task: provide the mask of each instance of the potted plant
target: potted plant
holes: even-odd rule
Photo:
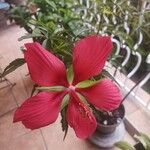
[[[66,136],[68,128],[68,123],[75,131],[76,135],[80,138],[89,138],[93,143],[94,132],[98,130],[106,141],[106,137],[116,136],[118,132],[123,134],[124,130],[124,126],[122,122],[125,113],[122,105],[122,99],[118,88],[115,83],[106,77],[106,72],[103,68],[112,48],[111,37],[100,37],[84,25],[86,21],[82,19],[82,10],[84,10],[81,5],[77,5],[80,10],[78,14],[76,11],[72,11],[72,9],[76,9],[76,4],[75,6],[68,0],[66,3],[58,1],[39,1],[33,0],[25,6],[16,7],[12,9],[12,17],[20,26],[25,28],[28,34],[20,38],[19,40],[27,38],[32,38],[34,42],[32,43],[25,44],[25,49],[22,49],[25,58],[20,58],[15,60],[7,66],[1,76],[1,78],[25,63],[27,63],[32,80],[35,82],[37,95],[35,95],[24,102],[22,106],[17,109],[14,118],[14,122],[21,121],[27,128],[34,129],[42,127],[52,123],[56,120],[59,111],[62,117],[61,123]],[[101,7],[100,11],[104,12],[105,15],[111,15],[108,10],[104,10]],[[102,24],[97,25],[96,28],[102,28],[107,25],[104,21]],[[110,129],[110,132],[106,134],[106,132],[102,134],[104,128]],[[102,147],[112,147],[105,142],[105,146],[99,145]],[[34,6],[34,12],[30,6]],[[119,141],[123,135],[119,135]],[[119,38],[119,33],[115,35]],[[109,29],[113,27],[108,25]],[[70,67],[73,61],[73,67]],[[73,52],[70,50],[74,47]],[[73,44],[78,41],[75,45]]]
[[[97,128],[95,132],[89,139],[91,142],[102,148],[109,148],[113,147],[115,143],[121,139],[123,139],[125,133],[125,129],[123,121],[124,120],[125,112],[124,106],[121,103],[120,106],[116,109],[112,111],[108,112],[101,112],[100,110],[96,110],[93,108],[96,112],[95,114],[97,121]]]
[[[36,22],[32,22],[32,24],[35,23],[35,29],[32,29],[29,23],[32,19],[31,20],[31,15],[37,17],[34,13],[32,14],[26,9],[27,8],[22,6],[17,9],[14,8],[12,11],[14,11],[13,13],[15,14],[14,17],[16,20],[16,22],[26,29],[29,33],[27,36],[22,37],[22,38],[31,37],[33,38],[33,40],[38,42],[44,46],[47,50],[52,52],[56,55],[63,60],[67,67],[67,68],[70,66],[71,62],[71,51],[70,49],[74,46],[73,41],[81,38],[87,35],[89,33],[87,32],[81,32],[79,35],[78,32],[80,32],[80,26],[82,31],[88,31],[86,30],[88,29],[85,30],[85,26],[84,29],[81,22],[80,24],[80,19],[81,18],[69,11],[69,16],[66,6],[62,6],[61,10],[66,9],[63,13],[58,11],[56,15],[59,15],[59,25],[61,25],[62,26],[57,26],[58,20],[54,20],[57,18],[52,18],[52,21],[48,22],[48,26],[44,24],[40,25],[42,24],[39,25],[40,20],[38,20],[37,24]],[[16,60],[9,65],[4,71],[2,75],[5,76],[13,70],[22,65],[26,62],[23,58]],[[65,109],[62,109],[61,113],[63,117],[62,122],[63,130],[67,131],[67,124],[65,118]],[[79,30],[76,34],[75,24],[76,25],[80,25]],[[41,8],[41,11],[44,12],[42,16],[45,16],[45,12],[47,11]],[[56,25],[51,27],[49,31],[49,25],[53,25],[53,21]],[[104,75],[102,75],[96,78],[100,79],[98,78],[104,78]],[[101,109],[104,111],[105,110],[105,114],[108,114],[105,109]],[[120,100],[117,105],[118,107],[121,100],[121,97]],[[49,35],[54,35],[50,38]],[[95,115],[99,110],[94,113]],[[112,109],[116,109],[116,106],[115,108],[110,108]],[[94,109],[95,107],[90,106]],[[43,7],[43,2],[41,2]],[[19,18],[19,16],[20,12],[21,14]],[[64,16],[68,16],[66,17],[64,19]],[[109,114],[111,114],[110,110]],[[54,10],[49,9],[52,11]],[[30,6],[30,4],[27,5]],[[23,16],[23,18],[20,17]],[[73,21],[76,20],[75,22]],[[85,83],[88,84],[90,83]],[[17,67],[16,66],[17,63]]]
[[[85,139],[91,136],[95,132],[96,128],[100,128],[99,123],[97,127],[97,121],[94,115],[97,111],[101,111],[102,114],[112,114],[108,116],[116,117],[115,113],[119,113],[119,110],[123,109],[117,118],[118,119],[124,116],[124,110],[123,105],[118,109],[121,103],[122,99],[119,89],[113,81],[101,75],[104,65],[110,54],[112,49],[112,45],[111,38],[107,36],[102,37],[97,35],[90,35],[80,40],[74,45],[72,57],[73,57],[72,64],[67,70],[64,64],[61,60],[51,53],[46,50],[38,43],[34,42],[25,44],[24,54],[25,60],[28,66],[29,72],[32,80],[37,84],[36,89],[37,93],[32,97],[26,100],[16,111],[14,115],[14,122],[21,121],[26,128],[35,129],[43,127],[53,123],[57,119],[59,112],[61,112],[63,129],[67,134],[68,125],[74,129],[76,136],[82,139]]]
[[[127,142],[126,141],[122,141],[118,142],[114,145],[117,145],[115,146],[122,150],[149,150],[150,148],[150,137],[147,135],[143,133],[139,133],[141,134],[139,136],[135,135],[137,136],[134,136],[137,141],[137,143],[133,146]]]

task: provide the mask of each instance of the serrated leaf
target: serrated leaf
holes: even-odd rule
[[[76,86],[76,88],[85,88],[90,87],[98,83],[99,81],[100,80],[96,81],[90,80],[84,80],[86,81],[79,82]]]
[[[131,145],[128,143],[124,141],[120,141],[120,142],[115,143],[115,146],[122,150],[135,150],[135,148]]]
[[[65,132],[63,140],[65,140],[68,130],[68,123],[66,117],[67,106],[65,106],[61,111],[61,117],[62,131],[64,131]]]
[[[1,77],[3,77],[16,70],[16,69],[24,64],[25,64],[25,59],[23,58],[18,58],[13,61],[6,67],[1,75]]]

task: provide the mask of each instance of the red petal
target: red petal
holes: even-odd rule
[[[70,103],[69,103],[67,111],[67,120],[69,125],[74,129],[77,136],[78,137],[83,139],[87,138],[92,135],[95,130],[96,130],[97,125],[96,120],[92,112],[91,111],[85,104],[81,103],[77,103],[77,101],[80,101],[77,95],[75,96],[71,95]]]
[[[30,98],[23,103],[22,106],[17,109],[14,116],[14,122],[22,121],[26,128],[35,129],[46,126],[52,123],[57,119],[60,108],[61,100],[65,94],[66,93],[53,93],[41,92],[35,96],[31,98]]]
[[[98,36],[94,35],[96,36],[90,36],[83,39],[76,43],[73,53],[73,60],[74,78],[74,84],[76,84],[81,81],[89,79],[89,78],[99,74],[102,70],[109,55],[111,51],[113,46],[111,41],[110,37],[102,37]]]
[[[25,53],[25,59],[27,63],[32,80],[36,82],[38,85],[45,86],[62,85],[67,86],[66,71],[64,63],[52,54],[46,50],[38,43],[28,43],[24,45],[27,49],[27,51]]]
[[[116,109],[120,104],[122,99],[119,89],[112,81],[107,79],[103,79],[102,81],[95,85],[89,88],[81,89],[76,89],[76,91],[77,91],[83,95],[84,96],[85,96],[88,101],[95,106],[102,110],[109,111]]]

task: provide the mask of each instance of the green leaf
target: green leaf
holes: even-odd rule
[[[45,39],[42,44],[42,45],[45,49],[47,46],[47,39]]]
[[[37,87],[39,86],[36,84],[34,84],[31,92],[31,98],[36,90],[36,86]]]
[[[63,99],[61,105],[61,110],[62,110],[68,105],[69,99],[69,94],[67,94]]]
[[[76,93],[79,97],[80,99],[84,104],[88,106],[89,104],[85,97],[80,94],[81,93]]]
[[[128,143],[124,141],[120,141],[120,142],[115,143],[115,146],[121,149],[122,150],[135,150],[135,148],[131,145]]]
[[[49,39],[45,39],[42,44],[43,47],[49,51],[50,49],[51,51],[51,40]]]
[[[41,29],[39,28],[35,28],[32,33],[33,34],[28,33],[23,36],[22,35],[19,39],[18,37],[18,41],[22,41],[22,40],[36,37],[44,37],[45,38],[43,34],[42,33]]]
[[[122,58],[124,56],[114,54],[113,56],[112,54],[111,60],[114,60],[118,58]]]
[[[147,135],[143,133],[140,133],[140,136],[134,136],[143,146],[145,149],[145,150],[149,150],[150,148],[150,137]]]
[[[42,91],[53,92],[60,92],[64,90],[66,88],[62,86],[52,86],[50,87],[36,87],[36,90]]]
[[[13,61],[6,67],[1,75],[1,77],[3,77],[16,70],[16,69],[24,64],[25,64],[25,59],[23,58],[18,58]]]
[[[45,0],[48,4],[56,10],[57,8],[55,3],[51,0]]]
[[[77,84],[76,87],[77,88],[85,88],[90,87],[98,83],[100,81],[98,80],[99,81],[86,80],[84,81],[83,81]]]
[[[67,70],[67,79],[69,83],[72,83],[74,76],[72,64]]]
[[[136,136],[138,135],[134,136],[143,146],[146,150],[147,146],[146,142],[142,136]]]
[[[18,41],[22,41],[22,40],[31,38],[36,37],[31,34],[27,34],[23,36],[22,35],[19,39],[18,37]]]
[[[66,117],[67,106],[65,106],[61,111],[61,117],[62,131],[64,131],[65,132],[63,140],[65,140],[68,130],[68,123]]]

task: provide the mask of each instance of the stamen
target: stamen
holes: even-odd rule
[[[79,102],[79,106],[81,106],[82,110],[80,109],[81,114],[84,115],[89,118],[92,123],[92,118],[90,114],[91,113],[89,109],[84,105],[86,104],[80,103]]]

